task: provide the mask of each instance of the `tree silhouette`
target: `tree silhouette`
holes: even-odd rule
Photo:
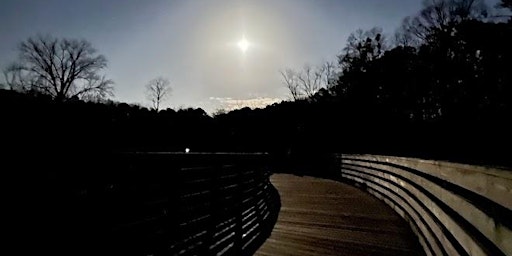
[[[503,8],[507,8],[511,10],[512,10],[512,0],[501,0],[501,2],[499,4],[500,7]]]
[[[335,64],[331,62],[325,62],[322,66],[313,67],[308,64],[304,65],[302,70],[296,71],[289,68],[284,71],[280,71],[281,76],[285,85],[288,89],[291,95],[293,100],[298,100],[304,98],[311,98],[323,88],[327,88],[337,76],[337,72]]]
[[[158,77],[150,81],[146,86],[146,95],[148,99],[152,102],[152,108],[157,111],[159,111],[161,103],[167,99],[170,96],[171,92],[170,82],[169,80],[162,77]]]
[[[423,42],[436,43],[440,38],[449,36],[453,32],[453,28],[456,24],[466,20],[475,19],[481,19],[487,16],[487,7],[483,0],[427,0],[423,2],[424,8],[416,16],[405,19],[403,25],[404,29]]]
[[[11,65],[5,72],[6,80],[9,75],[10,88],[16,88],[26,91],[28,90],[50,95],[55,99],[59,101],[74,97],[83,98],[98,97],[103,98],[113,95],[112,81],[99,74],[99,72],[107,66],[107,59],[102,55],[97,55],[96,50],[87,40],[67,39],[59,39],[48,36],[38,36],[35,38],[29,38],[19,45],[20,58],[18,63]]]
[[[512,27],[510,21],[479,19],[479,8],[472,9],[478,1],[429,1],[438,7],[428,6],[417,15],[431,14],[430,20],[423,16],[421,26],[430,26],[424,41],[410,32],[415,17],[407,18],[393,45],[388,45],[380,29],[355,31],[348,40],[331,77],[318,75],[331,73],[328,67],[307,66],[303,69],[286,69],[281,74],[294,100],[274,104],[263,109],[242,108],[219,111],[210,118],[202,109],[161,110],[163,101],[170,91],[156,90],[157,96],[150,99],[156,112],[140,106],[124,104],[71,101],[56,103],[48,95],[24,94],[15,92],[18,85],[29,90],[38,79],[25,80],[32,73],[16,64],[6,69],[6,86],[14,90],[0,90],[0,115],[10,137],[18,139],[14,146],[39,145],[38,153],[51,143],[66,151],[75,143],[68,139],[80,134],[82,143],[76,143],[76,149],[97,149],[99,143],[102,149],[112,148],[118,151],[181,151],[185,148],[191,148],[195,151],[267,152],[302,160],[333,152],[386,154],[471,161],[490,160],[512,164],[509,156],[499,146],[512,144],[512,126],[508,123],[512,113],[512,73],[509,68],[512,58]],[[56,139],[47,135],[64,127],[65,134]],[[459,9],[445,5],[454,3],[467,7]],[[32,127],[38,127],[36,136]],[[341,75],[336,69],[343,68]],[[241,102],[232,101],[240,106]]]
[[[497,5],[498,8],[501,8],[508,9],[509,13],[508,14],[500,15],[498,16],[501,17],[508,17],[509,19],[508,18],[509,23],[512,23],[512,15],[510,13],[512,10],[512,0],[501,0]]]
[[[21,91],[25,91],[30,90],[31,87],[29,83],[28,85],[29,80],[28,79],[24,79],[25,75],[23,70],[23,66],[20,65],[16,63],[12,63],[3,70],[4,80],[7,87],[7,89]]]
[[[402,22],[401,26],[397,29],[394,35],[394,42],[393,42],[395,46],[410,47],[415,47],[419,46],[420,42],[418,38],[409,31],[411,24],[411,17],[406,17]]]
[[[344,71],[356,69],[364,72],[366,69],[366,65],[382,55],[386,47],[381,28],[375,27],[367,31],[364,31],[360,29],[353,33],[351,33],[347,40],[347,46],[343,49],[344,53],[338,56],[339,62]]]

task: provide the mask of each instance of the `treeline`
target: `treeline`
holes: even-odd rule
[[[480,1],[459,0],[429,1],[417,15],[406,19],[392,41],[378,29],[353,32],[338,59],[338,68],[336,73],[331,65],[321,69],[325,84],[301,84],[309,90],[301,94],[300,88],[293,86],[300,74],[291,72],[282,73],[295,100],[274,104],[263,109],[244,108],[211,117],[201,109],[163,110],[159,111],[122,103],[107,102],[101,103],[86,102],[78,99],[58,100],[43,93],[19,93],[12,90],[0,90],[0,107],[4,140],[12,140],[12,144],[4,144],[8,150],[47,152],[46,148],[57,148],[59,152],[102,150],[106,152],[117,151],[183,151],[187,148],[194,152],[268,152],[298,163],[329,153],[365,153],[423,157],[477,163],[507,165],[512,163],[508,148],[512,141],[510,120],[512,116],[512,22],[507,18],[492,18]],[[501,6],[510,8],[509,1],[503,1]]]
[[[190,108],[177,110],[168,109],[157,112],[144,107],[124,103],[106,102],[101,103],[78,100],[57,101],[48,95],[22,93],[11,90],[0,90],[0,109],[4,131],[2,135],[5,142],[10,141],[13,147],[25,151],[36,150],[42,152],[49,150],[58,149],[65,151],[69,149],[76,150],[135,151],[184,151],[186,147],[200,151],[211,151],[208,145],[214,145],[217,137],[213,135],[218,133],[214,127],[213,119],[201,109]]]
[[[243,123],[247,128],[239,128],[248,135],[274,128],[270,133],[286,146],[287,152],[296,152],[301,160],[316,152],[339,152],[388,154],[480,163],[511,164],[508,146],[512,141],[510,120],[512,116],[512,23],[510,17],[511,1],[502,1],[499,6],[506,15],[494,16],[495,12],[482,1],[456,0],[426,1],[423,9],[416,15],[405,19],[402,26],[391,40],[377,28],[366,31],[358,30],[349,37],[346,46],[338,57],[338,72],[333,75],[323,66],[311,72],[309,68],[296,72],[282,72],[285,84],[290,90],[291,96],[298,100],[269,107],[262,111],[239,110],[228,114],[225,118],[234,124]],[[329,82],[324,88],[319,88],[317,81],[322,80],[326,75]],[[244,118],[252,116],[250,125]],[[311,88],[319,89],[311,96]]]

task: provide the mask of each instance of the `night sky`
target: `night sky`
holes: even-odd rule
[[[164,105],[174,107],[200,107],[211,113],[215,109],[246,105],[254,106],[288,98],[287,92],[280,79],[279,70],[289,67],[300,68],[306,63],[314,65],[334,60],[344,47],[349,34],[359,28],[368,29],[374,26],[382,27],[390,38],[405,16],[414,15],[421,7],[422,0],[253,0],[195,0],[191,1],[153,0],[149,1],[125,0],[110,1],[100,0],[0,0],[0,65],[2,69],[17,58],[16,46],[30,36],[51,34],[56,37],[83,38],[89,40],[97,50],[108,58],[109,66],[105,74],[115,82],[115,100],[149,106],[144,94],[144,85],[153,78],[160,76],[168,78],[173,89],[172,96]],[[245,53],[238,48],[236,43],[245,36],[250,45]]]

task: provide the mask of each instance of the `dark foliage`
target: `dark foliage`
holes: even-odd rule
[[[512,115],[512,73],[510,68],[512,61],[512,24],[484,21],[477,15],[465,15],[462,19],[457,11],[451,19],[430,21],[423,24],[422,37],[414,38],[418,45],[412,46],[403,43],[393,47],[386,46],[380,30],[360,31],[350,39],[345,51],[339,58],[343,70],[338,79],[308,98],[278,104],[255,110],[245,108],[210,117],[201,109],[162,110],[158,112],[123,103],[93,103],[74,100],[56,101],[45,95],[23,94],[6,90],[0,91],[0,110],[5,150],[11,153],[35,155],[44,152],[57,162],[72,151],[74,156],[83,151],[184,151],[186,147],[196,152],[268,152],[294,163],[306,162],[318,155],[335,152],[388,154],[443,159],[458,161],[510,165],[511,161],[506,149],[512,141],[510,119]],[[447,16],[453,8],[447,7]]]

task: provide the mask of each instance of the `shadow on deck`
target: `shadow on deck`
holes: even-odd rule
[[[353,186],[334,181],[309,177],[301,177],[284,174],[276,174],[271,177],[272,183],[280,193],[281,201],[281,208],[278,219],[271,235],[255,254],[260,256],[267,255],[424,255],[423,250],[409,226],[403,219],[386,204]]]

